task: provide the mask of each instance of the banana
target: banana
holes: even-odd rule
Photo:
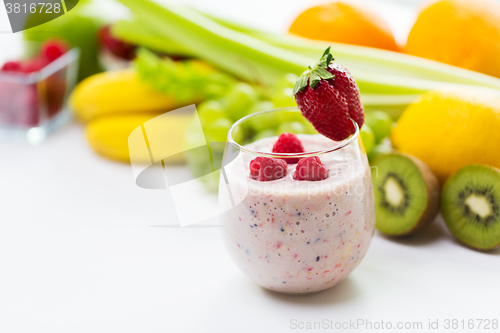
[[[184,144],[183,139],[185,130],[192,117],[190,114],[172,115],[165,117],[154,114],[133,114],[129,115],[120,115],[101,117],[90,122],[86,126],[86,136],[88,141],[95,152],[100,155],[109,159],[125,162],[130,162],[129,147],[129,135],[136,129],[142,127],[145,135],[143,140],[142,135],[140,139],[147,143],[147,146],[138,144],[131,143],[134,150],[134,162],[147,163],[152,164],[151,157],[156,161],[165,158],[178,152],[182,152],[184,148]],[[184,162],[184,158],[183,154],[176,154],[174,158],[169,158],[167,163],[177,163]],[[160,140],[154,141],[154,135],[158,139],[158,135],[161,135]],[[147,135],[150,135],[149,141]]]
[[[122,114],[134,114],[154,113],[161,114],[188,104],[193,104],[199,101],[194,101],[180,104],[176,101],[175,96],[171,96],[157,92],[146,84],[142,83],[139,78],[137,73],[132,69],[124,69],[97,74],[90,77],[81,82],[75,89],[72,94],[69,101],[70,107],[77,118],[84,123],[88,122],[99,117]]]

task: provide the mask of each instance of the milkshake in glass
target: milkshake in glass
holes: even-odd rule
[[[226,211],[221,217],[223,238],[228,252],[233,260],[244,273],[262,287],[279,292],[297,294],[314,292],[330,288],[344,279],[358,265],[368,249],[375,228],[374,198],[369,166],[356,126],[356,134],[338,143],[319,134],[297,134],[306,152],[297,154],[273,153],[272,148],[278,137],[265,138],[243,146],[233,140],[232,134],[257,117],[268,117],[282,109],[262,112],[248,116],[235,123],[229,134],[229,141],[220,187],[220,202]],[[258,156],[280,158],[288,157],[301,158],[317,156],[327,169],[327,179],[315,181],[298,181],[293,176],[298,164],[287,164],[285,177],[270,181],[253,180],[250,176],[250,162]],[[300,112],[295,108],[290,108],[285,112]]]

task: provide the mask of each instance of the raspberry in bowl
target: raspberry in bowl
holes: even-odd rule
[[[0,66],[0,136],[24,140],[34,144],[40,142],[50,133],[65,124],[70,118],[69,111],[66,107],[66,103],[69,93],[75,85],[79,53],[78,49],[70,49],[66,43],[60,40],[47,40],[40,47],[37,55],[29,59],[9,61]]]
[[[236,122],[230,130],[219,192],[219,203],[225,212],[221,217],[223,239],[230,257],[244,273],[262,287],[279,292],[294,294],[310,293],[330,288],[346,278],[359,263],[367,251],[374,232],[375,218],[373,190],[368,162],[358,135],[358,125],[352,120],[354,132],[341,141],[335,141],[320,134],[299,134],[281,133],[281,137],[269,137],[244,145],[234,140],[232,134],[248,127],[248,123],[284,112],[300,115],[298,108],[287,108],[254,113]]]

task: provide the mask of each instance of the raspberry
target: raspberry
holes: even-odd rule
[[[65,42],[58,40],[49,40],[44,43],[41,48],[40,52],[42,57],[49,63],[54,61],[66,53],[69,48]]]
[[[293,175],[293,180],[304,181],[318,181],[326,179],[328,176],[328,171],[325,166],[317,156],[312,156],[314,157],[309,157],[301,159],[298,163],[295,171]]]
[[[302,143],[297,137],[297,136],[291,133],[282,133],[276,142],[273,147],[272,152],[279,153],[303,153],[304,149]],[[293,164],[297,163],[301,158],[281,158],[289,164]]]
[[[46,66],[48,65],[47,60],[43,58],[34,58],[29,60],[28,60],[24,63],[22,65],[21,71],[24,73],[30,73],[37,72],[41,70]]]
[[[331,62],[333,58],[328,47],[316,67],[306,70],[299,79],[294,89],[294,94],[299,108],[306,119],[308,119],[318,132],[333,140],[340,141],[344,140],[356,131],[351,119],[357,123],[359,128],[363,125],[364,119],[364,111],[360,99],[359,89],[354,79],[347,69],[340,65]]]
[[[287,163],[281,159],[266,157],[258,157],[250,162],[250,178],[260,181],[270,181],[279,179],[285,177],[287,174]]]
[[[21,63],[17,61],[11,61],[4,63],[4,64],[1,69],[1,71],[17,72],[21,71]]]

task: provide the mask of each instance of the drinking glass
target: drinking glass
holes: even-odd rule
[[[305,153],[273,153],[272,148],[278,136],[265,138],[252,142],[238,142],[234,139],[244,137],[241,133],[251,133],[254,126],[278,126],[281,122],[290,120],[304,123],[304,119],[297,108],[282,108],[252,114],[237,121],[230,129],[223,164],[219,189],[219,203],[223,212],[221,216],[222,235],[227,251],[240,270],[262,287],[282,293],[299,294],[315,292],[332,287],[347,277],[360,262],[366,253],[374,233],[375,222],[374,197],[369,165],[357,126],[354,121],[355,133],[345,140],[338,142],[329,139],[303,125],[303,133],[296,134],[304,146]],[[250,178],[250,161],[259,156],[264,157],[301,159],[306,157],[317,156],[328,169],[328,178],[320,181],[304,181],[294,180],[297,164],[288,164],[286,177],[271,181],[259,181]]]

